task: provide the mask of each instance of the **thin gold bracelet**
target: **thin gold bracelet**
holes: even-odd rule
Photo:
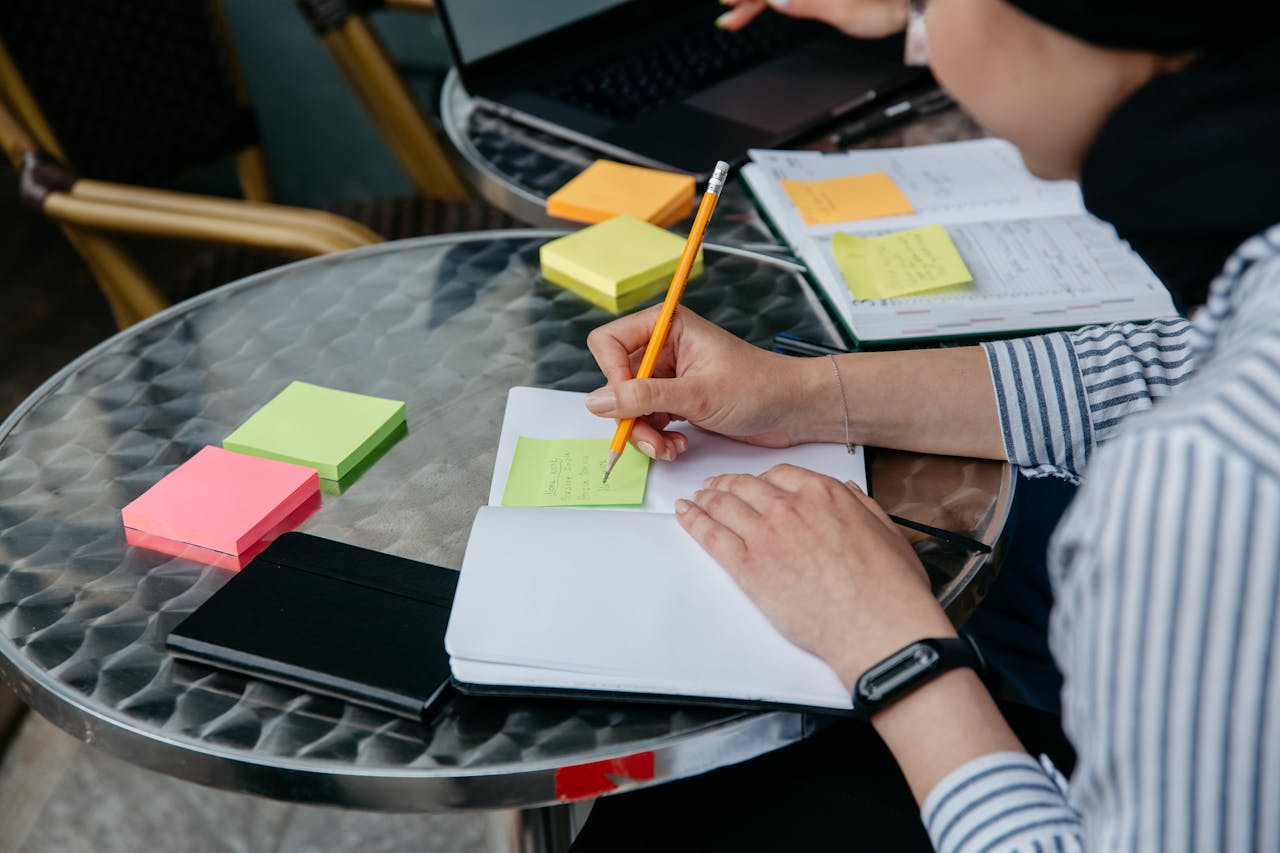
[[[849,411],[846,393],[836,359],[834,355],[828,355],[834,370],[842,402],[844,421],[845,443],[848,453],[852,454],[856,454],[856,446],[851,440],[850,434]]]

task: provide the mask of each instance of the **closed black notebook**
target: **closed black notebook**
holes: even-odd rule
[[[179,657],[421,719],[445,693],[451,674],[443,640],[458,579],[456,571],[301,533],[285,533],[171,632],[165,644]]]

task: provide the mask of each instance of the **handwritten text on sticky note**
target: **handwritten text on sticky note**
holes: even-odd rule
[[[813,181],[782,179],[780,183],[796,207],[806,225],[821,225],[914,213],[914,207],[894,181],[886,173],[879,172]]]
[[[973,281],[971,274],[945,229],[938,224],[874,237],[858,237],[842,233],[833,235],[832,249],[839,267],[854,298],[860,300],[886,299],[959,288]]]
[[[607,506],[638,505],[643,503],[650,459],[631,447],[626,449],[611,473],[607,483],[602,483],[610,444],[609,439],[575,439],[547,440],[519,437],[502,499],[503,506]]]

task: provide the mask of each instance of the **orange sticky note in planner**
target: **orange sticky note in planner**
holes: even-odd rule
[[[878,172],[813,181],[782,179],[780,183],[796,207],[806,225],[822,225],[914,213],[915,208],[888,174]]]
[[[695,182],[691,176],[631,165],[600,159],[547,198],[548,215],[579,222],[598,223],[620,215],[629,215],[665,228],[689,216],[693,211]]]
[[[289,463],[244,455],[208,445],[122,509],[122,519],[132,542],[147,544],[139,534],[149,534],[226,555],[238,555],[253,546],[298,509],[318,496],[319,480],[316,470]]]

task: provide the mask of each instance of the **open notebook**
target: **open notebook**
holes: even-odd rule
[[[1001,140],[988,139],[914,147],[832,153],[755,150],[741,174],[769,221],[808,268],[832,314],[856,342],[869,343],[995,335],[1173,316],[1177,314],[1166,289],[1136,253],[1117,237],[1113,228],[1086,213],[1075,182],[1038,180],[1027,171],[1015,147]],[[855,300],[831,250],[835,233],[871,236],[934,224],[943,225],[973,276],[973,284],[959,292],[875,300]],[[870,173],[886,173],[911,203],[914,213],[808,226],[780,181],[816,181]]]
[[[866,485],[862,452],[851,456],[842,445],[808,445],[781,450],[755,448],[682,425],[691,446],[677,461],[653,463],[643,505],[631,508],[507,507],[501,501],[517,438],[611,437],[614,424],[586,413],[582,394],[516,387],[509,395],[488,506],[477,511],[445,640],[455,681],[463,691],[514,694],[591,694],[620,698],[706,701],[745,706],[782,706],[848,711],[851,699],[835,675],[822,661],[783,638],[725,572],[677,524],[673,511],[674,499],[691,495],[705,477],[726,472],[761,473],[784,461]]]

